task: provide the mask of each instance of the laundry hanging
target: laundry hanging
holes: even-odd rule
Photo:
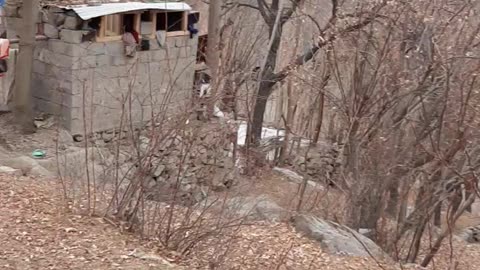
[[[8,70],[7,60],[9,56],[10,45],[10,41],[7,39],[0,39],[0,77],[3,77]]]
[[[126,32],[123,36],[122,39],[124,43],[125,47],[125,55],[127,56],[134,57],[136,53],[138,42],[137,44],[137,39],[134,34],[130,32]]]

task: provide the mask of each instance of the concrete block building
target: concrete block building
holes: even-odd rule
[[[185,112],[190,106],[196,59],[198,38],[194,31],[199,19],[198,13],[194,12],[188,4],[180,2],[150,1],[144,2],[91,3],[79,5],[67,5],[55,4],[50,1],[44,6],[38,20],[38,34],[47,38],[37,42],[34,58],[32,92],[37,110],[58,116],[63,126],[73,134],[82,134],[112,129],[130,121],[137,123],[147,121],[158,114],[167,111],[173,115],[177,112]],[[134,29],[139,35],[139,46],[134,56],[127,56],[125,52],[125,43],[121,40],[126,29]],[[14,29],[9,29],[7,36],[15,35]]]

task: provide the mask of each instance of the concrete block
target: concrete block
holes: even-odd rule
[[[179,37],[175,37],[175,46],[178,47],[183,47],[187,46],[189,38],[189,36],[177,36]]]
[[[191,54],[190,47],[183,47],[179,48],[179,53],[178,57],[181,58],[188,58]]]
[[[91,68],[93,69],[88,69],[74,70],[72,76],[71,89],[71,93],[75,96],[80,96],[80,99],[83,92],[84,91],[91,91],[93,87],[93,82],[95,75],[96,77],[95,70],[95,69]]]
[[[77,30],[81,29],[83,22],[78,16],[66,16],[63,24],[63,28],[66,29],[73,30]]]
[[[171,48],[176,47],[176,37],[171,37],[173,36],[168,37],[167,35],[166,40],[166,46],[167,48]]]
[[[20,6],[16,5],[5,4],[3,8],[4,16],[9,17],[20,17]]]
[[[59,67],[55,66],[51,64],[46,64],[45,68],[45,72],[46,72],[45,76],[52,77],[60,79],[61,82],[71,82],[72,72],[71,68]]]
[[[180,49],[176,47],[168,47],[166,50],[166,59],[176,59],[178,58],[180,53]]]
[[[48,23],[52,25],[58,27],[65,23],[66,16],[61,8],[55,7],[50,7],[42,13],[42,20],[44,23]]]
[[[198,47],[198,36],[194,36],[193,38],[189,38],[187,42],[187,46],[190,46],[196,48]]]
[[[113,58],[115,57],[108,55],[98,55],[96,58],[96,66],[98,67],[111,66],[113,63]]]
[[[43,62],[47,64],[50,64],[58,67],[70,69],[72,68],[72,57],[61,54],[57,54],[49,50],[45,49],[36,50],[37,54],[38,53],[35,58],[36,59]]]
[[[82,43],[82,41],[83,35],[88,33],[88,31],[80,31],[82,30],[75,31],[77,30],[62,29],[60,32],[60,39],[68,43],[72,43],[77,44]]]
[[[158,49],[160,50],[156,50],[150,51],[151,55],[150,61],[153,62],[159,62],[165,60],[167,57],[167,51],[163,49]]]
[[[54,115],[55,116],[59,116],[66,117],[68,114],[69,108],[66,107],[59,104],[54,103],[49,100],[41,99],[42,98],[33,97],[34,106],[34,110],[39,112],[43,112]]]
[[[107,55],[114,56],[125,56],[125,51],[123,43],[124,42],[118,41],[114,42],[107,42],[103,43],[105,48],[105,52]]]
[[[190,47],[189,46],[190,56],[196,59],[198,51],[198,48],[196,47],[192,47],[194,46]]]
[[[95,56],[83,56],[79,57],[73,57],[72,60],[72,70],[85,69],[91,68],[95,68],[97,63],[97,57]]]
[[[112,65],[119,66],[127,65],[127,66],[131,67],[137,62],[137,58],[135,57],[119,56],[115,56],[113,57],[112,58]]]
[[[83,42],[82,44],[77,44],[67,43],[61,40],[49,40],[48,43],[48,47],[51,51],[69,56],[76,57],[81,56],[96,55],[96,52],[95,52],[91,50],[87,46],[83,46]]]
[[[98,55],[107,54],[107,50],[106,45],[105,43],[99,43],[95,42],[89,43],[90,42],[85,42],[79,45],[78,45],[85,49],[87,54],[90,55]]]
[[[155,39],[151,39],[150,42],[150,50],[153,51],[151,50],[156,50],[161,49],[160,45],[159,45],[157,40]]]
[[[13,17],[6,17],[5,19],[7,31],[7,38],[16,38],[18,37],[19,29],[23,22],[21,18]]]
[[[148,35],[152,34],[153,30],[153,23],[151,22],[141,22],[140,29],[140,34],[143,35]]]
[[[47,64],[46,64],[43,62],[36,60],[34,60],[33,63],[33,72],[42,75],[47,76]]]
[[[137,58],[138,58],[140,63],[147,63],[151,62],[152,54],[152,52],[150,51],[141,51],[137,52]]]
[[[44,25],[44,35],[51,39],[58,39],[59,37],[59,30],[54,26],[50,24],[46,23]]]

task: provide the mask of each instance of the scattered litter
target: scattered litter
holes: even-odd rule
[[[32,157],[37,159],[44,158],[46,155],[46,151],[38,149],[34,150],[32,153]]]
[[[165,259],[163,257],[153,254],[149,254],[144,252],[138,251],[136,249],[134,250],[127,255],[144,260],[154,260],[160,262],[165,265],[172,267],[173,267],[173,265]]]
[[[65,232],[69,233],[73,233],[79,231],[75,228],[70,227],[68,228],[63,229],[65,230]]]

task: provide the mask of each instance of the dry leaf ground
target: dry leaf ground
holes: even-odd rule
[[[162,258],[158,257],[143,259],[136,255],[141,251],[149,253],[139,240],[130,235],[123,235],[115,228],[105,223],[102,219],[61,213],[62,201],[54,183],[44,179],[34,179],[26,177],[15,178],[7,175],[0,175],[0,269],[4,270],[15,269],[23,270],[32,269],[127,269],[135,270],[154,269],[170,269]]]
[[[0,175],[0,254],[0,269],[140,269],[181,269],[177,266],[168,266],[169,262],[154,253],[156,244],[142,241],[133,235],[123,234],[116,228],[98,218],[70,214],[63,211],[60,188],[56,182],[46,179]],[[177,262],[185,269],[279,269],[283,270],[298,269],[402,269],[392,262],[385,262],[380,265],[373,259],[335,256],[323,252],[318,243],[302,237],[286,224],[256,223],[252,225],[237,228],[232,232],[210,237],[197,246],[193,253]],[[448,240],[435,260],[435,269],[448,269],[451,256],[460,264],[457,269],[462,270],[480,269],[477,262],[480,257],[480,246],[454,242],[455,248],[451,255]],[[160,250],[164,255],[168,252]]]
[[[46,179],[35,179],[27,177],[14,177],[0,174],[0,241],[2,245],[0,249],[0,269],[140,269],[177,269],[177,266],[171,267],[168,262],[157,255],[146,246],[151,246],[132,235],[121,234],[118,229],[105,222],[100,218],[75,215],[63,212],[62,201],[57,183]],[[242,227],[225,237],[213,237],[205,241],[188,257],[181,262],[185,269],[207,269],[214,266],[218,269],[382,269],[372,259],[337,257],[323,253],[318,244],[302,237],[285,224],[268,224],[258,223],[254,225]],[[399,268],[385,265],[383,269],[397,269]],[[140,252],[149,256],[139,256]]]

